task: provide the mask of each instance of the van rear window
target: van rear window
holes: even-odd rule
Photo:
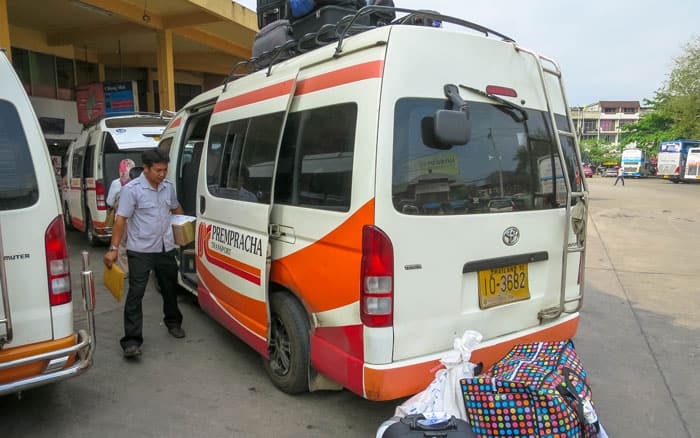
[[[493,213],[558,208],[566,204],[566,190],[561,161],[558,156],[556,144],[551,135],[551,124],[547,113],[527,109],[528,120],[520,122],[520,117],[506,107],[480,102],[469,102],[472,129],[470,141],[465,145],[459,145],[447,150],[434,149],[423,143],[424,119],[432,117],[436,110],[445,109],[446,101],[442,99],[405,98],[398,101],[395,110],[393,173],[393,202],[397,211],[412,215]],[[575,183],[575,147],[568,143],[563,146],[567,169]]]
[[[37,202],[39,194],[37,180],[28,144],[17,110],[13,104],[4,100],[0,100],[0,210],[8,210],[28,207]]]

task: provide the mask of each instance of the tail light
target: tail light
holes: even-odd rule
[[[71,287],[69,259],[64,226],[62,216],[57,216],[50,224],[45,233],[45,246],[49,295],[51,306],[61,305],[70,302],[72,298],[71,293]]]
[[[680,174],[680,168],[681,167],[677,166],[674,171],[675,176],[676,175]]]
[[[364,324],[369,327],[389,327],[393,325],[393,288],[394,274],[393,245],[387,235],[379,228],[367,225],[363,229],[361,275],[360,289],[361,319]]]
[[[96,198],[96,205],[98,210],[106,210],[107,208],[105,200],[105,192],[103,183],[98,179],[95,184]]]

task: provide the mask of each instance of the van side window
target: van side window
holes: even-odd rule
[[[173,136],[162,139],[158,145],[158,148],[162,151],[167,154],[169,154],[173,140]]]
[[[283,117],[283,113],[275,113],[213,126],[210,132],[206,166],[208,188],[211,194],[218,197],[250,202],[269,203],[271,191],[273,169]]]
[[[33,205],[38,199],[38,185],[30,151],[18,113],[14,105],[8,101],[0,100],[0,210],[6,210],[22,208]]]
[[[92,145],[87,147],[85,156],[84,165],[84,178],[94,178],[94,167],[93,165],[94,163],[95,147],[96,146]]]
[[[82,168],[83,158],[85,154],[86,148],[80,148],[74,150],[73,156],[73,160],[71,165],[72,167],[72,178],[82,178]]]
[[[354,102],[307,110],[289,114],[281,147],[275,186],[275,203],[312,208],[340,211],[349,211],[351,198],[352,176],[357,114],[357,106]]]
[[[569,174],[571,186],[574,191],[582,191],[581,182],[582,177],[579,175],[579,169],[575,146],[573,138],[565,136],[560,136],[560,139],[564,156],[565,163]],[[555,118],[558,130],[571,131],[567,117],[563,115],[556,114]],[[575,204],[576,198],[572,198],[572,204]]]

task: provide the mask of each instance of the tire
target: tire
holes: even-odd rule
[[[309,386],[308,377],[310,361],[309,323],[306,313],[298,301],[287,293],[276,293],[271,295],[271,324],[269,349],[270,359],[263,359],[265,370],[274,385],[283,392],[290,394],[297,394],[308,391]]]
[[[89,214],[86,214],[86,224],[85,231],[87,240],[89,245],[93,247],[99,246],[100,242],[96,236],[94,227],[93,223]]]

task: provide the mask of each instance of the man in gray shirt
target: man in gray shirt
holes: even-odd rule
[[[163,300],[164,322],[170,334],[177,338],[183,338],[186,334],[181,327],[182,315],[178,307],[176,293],[177,266],[175,258],[176,250],[170,219],[170,214],[184,214],[178,202],[172,183],[166,180],[169,158],[167,154],[155,148],[144,151],[142,157],[144,168],[143,173],[122,188],[117,212],[112,231],[111,247],[104,257],[105,266],[110,267],[116,259],[118,246],[126,227],[127,237],[127,251],[129,270],[129,288],[124,309],[124,325],[125,335],[120,341],[125,357],[132,358],[141,355],[143,318],[142,301],[151,270],[155,271]]]

